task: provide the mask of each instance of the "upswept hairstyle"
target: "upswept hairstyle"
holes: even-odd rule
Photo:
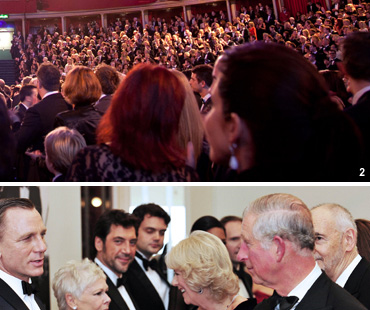
[[[67,74],[66,79],[63,85],[63,93],[67,101],[72,104],[76,106],[84,106],[89,105],[97,101],[100,97],[102,93],[102,89],[100,83],[98,79],[95,75],[92,69],[82,66],[76,66]]]
[[[137,169],[143,169],[156,172],[175,167],[179,167],[185,165],[185,151],[179,146],[178,139],[179,122],[184,103],[185,91],[179,80],[167,69],[163,67],[149,64],[139,64],[134,67],[119,86],[112,99],[112,103],[103,117],[97,131],[98,143],[108,143],[113,153],[121,158],[126,163]]]
[[[87,287],[95,282],[100,279],[106,280],[106,276],[101,268],[87,258],[86,258],[81,261],[75,261],[73,260],[68,262],[56,272],[54,276],[52,285],[54,292],[54,296],[56,297],[59,309],[60,310],[67,310],[68,308],[65,296],[68,293],[79,299],[83,292]]]
[[[52,131],[46,136],[44,141],[45,149],[49,162],[52,163],[55,170],[65,175],[69,168],[75,156],[78,152],[82,148],[86,147],[86,142],[84,138],[78,131],[74,129],[70,129],[64,126],[62,126],[57,128]]]
[[[297,250],[306,249],[313,251],[315,238],[311,213],[302,200],[292,195],[279,193],[264,196],[257,199],[250,204],[244,211],[244,216],[253,214],[256,218],[252,231],[254,237],[261,242],[263,247],[267,250],[275,235],[290,241],[296,245]]]
[[[311,212],[312,211],[319,208],[320,209],[325,209],[329,211],[331,215],[331,217],[334,221],[336,225],[336,228],[339,232],[344,233],[346,229],[350,228],[354,229],[354,230],[357,236],[357,229],[356,224],[352,215],[347,209],[342,206],[338,204],[332,203],[323,203],[311,208]]]
[[[370,32],[354,32],[349,34],[341,41],[340,46],[343,53],[343,63],[346,73],[350,76],[355,79],[361,79],[365,80],[370,81]]]
[[[60,87],[60,78],[61,76],[59,71],[57,67],[50,63],[42,63],[39,68],[36,75],[40,85],[48,91],[59,91]]]
[[[286,179],[329,179],[354,177],[355,170],[351,163],[358,163],[361,150],[358,137],[350,120],[340,111],[335,103],[331,101],[328,89],[323,78],[309,62],[295,51],[279,44],[257,42],[253,44],[246,44],[227,49],[216,65],[222,74],[219,83],[219,93],[222,99],[225,119],[229,118],[231,113],[236,113],[248,126],[254,145],[254,160],[257,167],[262,167],[271,174],[276,170],[281,171],[275,178]],[[351,157],[349,162],[347,156]]]
[[[144,204],[140,205],[133,210],[132,214],[136,216],[137,217],[139,226],[144,219],[145,215],[148,214],[151,216],[162,218],[165,222],[166,225],[168,225],[171,219],[169,215],[158,205],[153,203],[147,203],[149,204]]]
[[[4,199],[0,199],[0,241],[2,237],[4,229],[5,229],[4,218],[7,210],[11,208],[36,209],[35,208],[35,207],[31,200],[23,198],[2,198]]]
[[[203,216],[199,218],[193,223],[193,224],[191,228],[191,232],[198,230],[205,231],[207,231],[215,227],[221,228],[225,232],[225,236],[226,234],[225,228],[222,224],[218,219],[212,216]]]
[[[239,285],[237,276],[233,273],[233,269],[229,254],[225,246],[219,238],[209,233],[202,231],[194,231],[189,237],[183,240],[174,247],[166,257],[166,265],[170,268],[180,272],[188,286],[197,293],[200,289],[208,288],[211,296],[216,302],[222,302],[229,296],[235,295],[239,290]]]

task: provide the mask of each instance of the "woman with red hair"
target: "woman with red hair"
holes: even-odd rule
[[[198,180],[193,169],[185,165],[186,151],[179,146],[178,138],[179,122],[184,103],[185,89],[174,74],[163,67],[146,64],[141,64],[134,67],[128,74],[115,93],[111,105],[102,119],[98,127],[97,134],[99,145],[85,148],[77,155],[67,177],[68,181],[100,181],[104,182],[115,181],[191,181]]]

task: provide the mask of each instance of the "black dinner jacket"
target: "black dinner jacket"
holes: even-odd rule
[[[54,121],[57,114],[63,111],[70,110],[71,106],[66,102],[61,93],[57,93],[48,96],[27,110],[21,126],[19,130],[16,134],[17,142],[17,151],[20,153],[24,153],[28,147],[33,146],[32,150],[44,150],[43,142],[46,135],[54,129]]]
[[[137,302],[141,310],[165,310],[164,304],[157,291],[150,280],[145,273],[136,260],[136,258],[130,265],[126,273],[127,279],[127,284],[129,288],[132,293],[134,298]],[[162,279],[163,279],[163,275],[160,275]],[[170,286],[168,282],[166,283]]]
[[[368,180],[370,177],[370,91],[368,91],[359,98],[358,102],[354,105],[344,110],[354,121],[360,130],[362,135],[365,149],[365,154],[364,167],[366,172],[365,177]]]
[[[29,310],[29,309],[19,296],[15,293],[7,283],[1,279],[0,280],[0,309],[3,310]],[[35,295],[35,299],[41,310],[46,310],[46,308],[42,303],[40,299]]]
[[[109,107],[113,96],[114,95],[110,94],[105,96],[96,102],[95,107],[97,110],[103,113],[105,113]]]
[[[365,306],[364,306],[344,289],[329,279],[327,275],[323,272],[308,291],[300,303],[297,305],[296,310],[366,310]],[[275,304],[271,301],[274,299],[270,298],[264,300],[256,306],[255,310],[274,310]]]
[[[115,284],[112,282],[108,275],[106,275],[107,277],[106,282],[108,286],[108,295],[111,299],[110,305],[109,306],[109,310],[130,310]],[[136,310],[140,310],[140,309],[136,304],[134,300],[132,300],[136,309]]]
[[[240,269],[238,272],[234,267],[233,270],[234,272],[243,283],[251,299],[252,298],[253,298],[252,284],[253,284],[252,278],[249,274],[245,272],[243,268],[243,264],[240,264]]]
[[[347,281],[344,287],[348,292],[362,303],[366,308],[370,309],[370,263],[365,259],[363,257],[359,263],[353,271]]]

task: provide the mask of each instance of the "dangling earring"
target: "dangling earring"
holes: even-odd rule
[[[238,162],[236,157],[235,156],[234,150],[237,148],[237,144],[235,143],[233,143],[229,148],[231,154],[229,162],[229,167],[233,170],[237,170],[238,168]]]
[[[198,292],[198,294],[203,294],[203,288],[200,288]]]
[[[75,306],[71,309],[76,310],[77,308],[77,306]]]

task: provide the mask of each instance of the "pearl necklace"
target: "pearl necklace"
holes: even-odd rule
[[[235,295],[232,299],[229,305],[228,304],[225,310],[227,310],[232,304],[235,300],[238,295]]]

